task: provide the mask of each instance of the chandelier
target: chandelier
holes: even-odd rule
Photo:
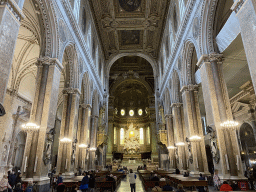
[[[34,123],[30,123],[32,122],[28,123],[22,125],[22,129],[25,131],[35,131],[39,130],[40,126],[39,126]]]
[[[238,126],[238,122],[234,121],[226,121],[220,124],[222,126],[220,127],[227,128],[236,128],[234,127]]]
[[[64,143],[71,143],[73,141],[70,139],[65,137],[59,140],[61,141],[59,142]]]

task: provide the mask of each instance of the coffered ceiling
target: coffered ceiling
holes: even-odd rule
[[[108,59],[112,54],[132,52],[140,52],[145,53],[150,55],[154,58],[156,58],[159,50],[159,46],[161,39],[163,28],[165,21],[166,14],[168,10],[169,0],[89,0],[93,11],[98,29],[102,42],[106,59]]]

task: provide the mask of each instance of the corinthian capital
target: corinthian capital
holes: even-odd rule
[[[223,55],[222,54],[212,53],[208,55],[210,63],[211,62],[221,62],[222,61],[222,57]]]
[[[191,84],[190,85],[186,85],[181,88],[180,92],[184,93],[182,92],[186,91],[198,91],[198,87],[200,86]]]
[[[50,65],[48,66],[54,65],[61,71],[63,68],[62,64],[61,64],[57,58],[43,57],[39,58],[38,59],[37,66]]]
[[[80,96],[81,92],[78,90],[80,89],[74,88],[66,88],[64,89],[63,90],[63,94],[79,94]]]
[[[182,106],[182,103],[172,103],[171,108],[178,108]]]

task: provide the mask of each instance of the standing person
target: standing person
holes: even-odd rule
[[[28,185],[25,190],[25,192],[33,192],[33,181],[29,181],[28,184]]]
[[[198,186],[198,188],[199,192],[204,192],[204,186]],[[200,175],[199,180],[205,180],[205,176],[204,178],[201,172]]]
[[[220,188],[220,191],[233,191],[233,189],[225,180]]]
[[[130,184],[131,192],[135,192],[136,190],[135,186],[136,180],[136,174],[132,172],[134,171],[131,169],[130,168],[129,180]]]
[[[89,187],[89,191],[92,192],[94,192],[95,184],[95,177],[93,171],[90,175],[88,187]]]
[[[84,176],[81,182],[80,189],[82,192],[83,192],[87,191],[88,187],[89,181],[88,173],[86,173],[88,172],[84,173]]]
[[[23,192],[22,188],[21,183],[17,183],[15,188],[14,191],[15,192]]]
[[[57,185],[63,184],[62,172],[61,174],[60,172],[57,180]]]
[[[8,181],[8,179],[7,175],[4,175],[1,181],[0,182],[0,191],[3,192],[9,190],[7,189],[11,189],[11,187]]]
[[[215,170],[213,178],[214,184],[214,188],[215,186],[216,190],[219,190],[221,182],[220,183],[220,179],[218,175],[218,170]]]
[[[8,178],[9,182],[10,186],[11,184],[12,189],[13,189],[16,183],[16,178],[15,171],[12,171],[9,176]]]

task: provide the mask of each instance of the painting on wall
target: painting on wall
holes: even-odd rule
[[[140,42],[140,31],[138,30],[124,30],[122,31],[121,32],[121,44],[122,46],[133,45],[138,45]]]
[[[128,12],[132,12],[136,10],[140,7],[141,3],[141,0],[119,0],[120,5],[124,10]]]

